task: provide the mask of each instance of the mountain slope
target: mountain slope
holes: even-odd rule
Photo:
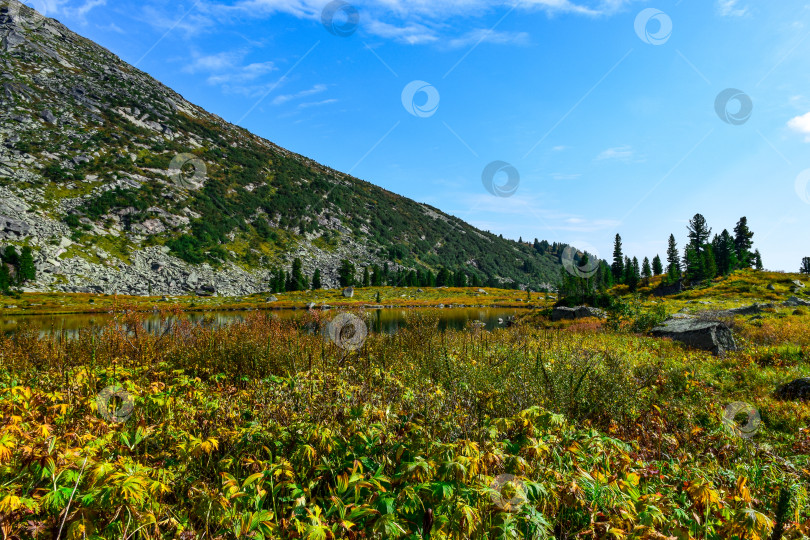
[[[339,172],[277,146],[207,112],[94,43],[14,0],[0,1],[0,244],[29,244],[36,249],[37,289],[142,294],[177,294],[208,284],[231,296],[265,290],[272,267],[289,267],[294,257],[301,257],[307,275],[320,268],[325,286],[337,286],[339,260],[350,259],[360,266],[389,263],[391,268],[464,269],[485,283],[523,285],[535,288],[559,278],[560,258],[479,230],[454,217]]]

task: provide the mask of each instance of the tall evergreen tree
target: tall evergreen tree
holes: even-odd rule
[[[321,272],[319,268],[316,268],[313,274],[312,281],[312,290],[318,290],[322,288],[322,283]]]
[[[698,255],[702,255],[705,246],[709,241],[711,233],[711,228],[709,228],[705,219],[701,214],[697,213],[689,222],[687,226],[688,231],[689,243],[691,245]]]
[[[19,266],[18,277],[21,284],[29,281],[34,281],[36,278],[36,268],[34,262],[32,248],[29,246],[23,246],[19,261]]]
[[[755,262],[754,254],[750,251],[753,245],[753,239],[754,233],[749,230],[747,223],[747,218],[743,215],[734,228],[734,241],[737,258],[741,268],[750,268]]]
[[[443,286],[447,286],[451,284],[450,282],[451,278],[450,273],[446,268],[441,268],[438,274],[436,284],[439,287]]]
[[[352,262],[346,259],[342,259],[338,270],[339,280],[341,287],[350,287],[356,285],[356,267]]]
[[[642,268],[642,277],[646,279],[649,279],[652,275],[652,268],[649,261],[648,257],[645,257],[643,261]]]
[[[302,269],[302,262],[300,258],[295,258],[293,262],[291,275],[290,276],[290,285],[286,290],[293,291],[300,291],[308,289],[308,280],[304,275]]]
[[[370,287],[371,285],[371,278],[368,265],[364,267],[362,282],[363,283],[363,287]]]
[[[727,275],[737,269],[738,263],[733,238],[725,228],[720,235],[716,235],[713,241],[713,246],[717,267],[718,274]]]
[[[681,268],[680,257],[674,235],[671,234],[668,241],[667,256],[667,274],[670,281],[674,281],[681,277]]]
[[[802,273],[810,275],[810,257],[803,257],[801,264],[800,271]]]
[[[9,245],[3,250],[2,258],[4,262],[10,264],[15,267],[19,267],[19,255],[14,245]]]
[[[758,249],[756,249],[753,254],[754,260],[754,265],[755,269],[759,271],[763,270],[763,264],[762,260],[761,255]]]
[[[662,261],[659,255],[656,255],[653,260],[652,265],[652,271],[655,276],[663,274],[663,268]]]
[[[705,244],[703,253],[701,255],[703,263],[703,279],[713,279],[717,274],[717,267],[712,246],[711,244]]]
[[[7,292],[11,283],[11,278],[10,273],[6,264],[0,261],[0,292]],[[807,259],[810,260],[810,258]]]
[[[623,280],[625,272],[624,257],[622,251],[622,244],[620,235],[616,234],[615,238],[613,256],[613,263],[611,267],[614,280],[617,283],[621,283]]]
[[[694,282],[702,281],[705,275],[704,264],[704,259],[701,255],[690,242],[685,248],[684,259],[684,263],[686,276],[689,281]]]

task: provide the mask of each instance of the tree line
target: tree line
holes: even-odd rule
[[[713,236],[704,216],[698,213],[687,224],[688,242],[680,253],[674,234],[670,234],[666,254],[666,265],[657,253],[651,261],[646,256],[641,263],[636,256],[630,257],[624,253],[620,234],[615,235],[612,263],[603,260],[590,266],[590,257],[587,253],[578,256],[575,262],[581,270],[578,277],[563,269],[561,291],[562,296],[592,297],[595,292],[604,291],[616,285],[626,285],[633,292],[637,290],[640,284],[648,283],[653,276],[663,276],[662,285],[674,284],[682,280],[694,285],[721,275],[727,275],[738,269],[749,268],[764,269],[759,249],[753,249],[753,232],[749,229],[746,217],[740,218],[731,234],[727,229]],[[810,258],[808,258],[808,269],[810,269]]]
[[[12,286],[19,286],[25,283],[36,279],[36,269],[33,257],[33,252],[30,246],[24,246],[19,254],[14,246],[7,246],[0,254],[0,292],[7,294]]]
[[[340,287],[378,287],[383,286],[428,287],[452,286],[459,287],[480,287],[485,284],[478,274],[458,269],[454,271],[443,267],[436,272],[424,268],[391,270],[388,261],[381,265],[367,265],[359,272],[356,265],[348,259],[342,259],[338,269]],[[296,257],[289,272],[282,268],[277,268],[272,271],[269,286],[270,291],[274,293],[322,289],[323,283],[320,269],[316,268],[313,273],[311,279],[304,273],[301,259]],[[487,286],[509,287],[509,284],[491,283],[488,279]]]

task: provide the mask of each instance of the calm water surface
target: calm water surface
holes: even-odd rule
[[[0,331],[9,334],[28,326],[44,335],[64,332],[68,335],[75,335],[79,330],[107,325],[114,318],[109,313],[96,314],[25,315],[5,316],[0,319]],[[481,321],[486,329],[490,330],[505,326],[509,318],[528,310],[509,308],[445,308],[440,310],[429,310],[439,316],[439,329],[464,329],[471,321]],[[406,318],[425,311],[424,309],[410,309],[391,308],[367,311],[370,321],[370,331],[392,333],[406,325]],[[218,326],[244,321],[248,315],[256,312],[236,311],[185,312],[180,317],[196,324],[204,323]],[[265,312],[281,319],[294,319],[303,317],[307,312],[303,310],[276,310]],[[146,317],[145,325],[149,331],[161,331],[165,328],[158,315]]]

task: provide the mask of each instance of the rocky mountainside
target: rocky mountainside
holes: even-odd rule
[[[407,199],[288,151],[210,114],[103,48],[15,0],[0,0],[0,246],[28,244],[34,248],[38,277],[29,289],[134,294],[179,294],[204,287],[229,296],[266,290],[272,268],[289,268],[294,257],[302,258],[307,275],[319,267],[325,287],[337,286],[339,261],[349,259],[361,266],[389,263],[391,268],[465,269],[485,283],[520,285],[535,288],[559,278],[560,256],[483,232],[435,208]]]

